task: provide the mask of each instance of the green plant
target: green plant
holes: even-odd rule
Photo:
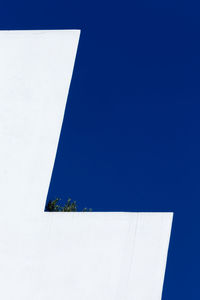
[[[68,198],[68,199],[64,205],[59,205],[59,201],[61,201],[61,199],[57,198],[55,200],[49,201],[46,207],[45,211],[52,212],[76,212],[78,211],[76,201],[72,201],[71,198]],[[83,212],[90,212],[93,210],[91,209],[84,208],[82,211]]]

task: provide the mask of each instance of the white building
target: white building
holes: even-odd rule
[[[45,213],[44,208],[57,148],[79,38],[80,31],[76,30],[57,31],[0,31],[0,191],[1,195],[0,224],[0,297],[4,300],[111,300],[160,300],[162,291],[172,218],[172,213]]]

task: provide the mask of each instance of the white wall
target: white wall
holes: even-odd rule
[[[172,214],[103,213],[43,213],[64,113],[80,32],[76,30],[63,31],[8,31],[0,32],[0,191],[1,195],[0,224],[0,297],[5,300],[55,300],[59,299],[80,300],[100,299],[109,300],[160,300],[161,296],[172,218]]]

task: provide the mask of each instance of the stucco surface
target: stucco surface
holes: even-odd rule
[[[64,30],[62,31],[8,31],[0,32],[0,189],[1,196],[0,225],[0,298],[6,300],[55,300],[59,299],[80,300],[100,299],[109,300],[160,300],[161,296],[171,227],[172,213],[44,213],[44,208],[58,143],[80,32],[76,30]]]

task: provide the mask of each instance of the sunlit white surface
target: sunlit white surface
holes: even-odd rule
[[[172,214],[154,213],[49,213],[43,212],[56,153],[78,42],[80,32],[76,30],[66,31],[10,31],[0,32],[0,190],[1,194],[0,227],[0,298],[6,300],[62,300],[66,299],[73,300],[130,300],[160,300],[161,296],[172,220]]]

